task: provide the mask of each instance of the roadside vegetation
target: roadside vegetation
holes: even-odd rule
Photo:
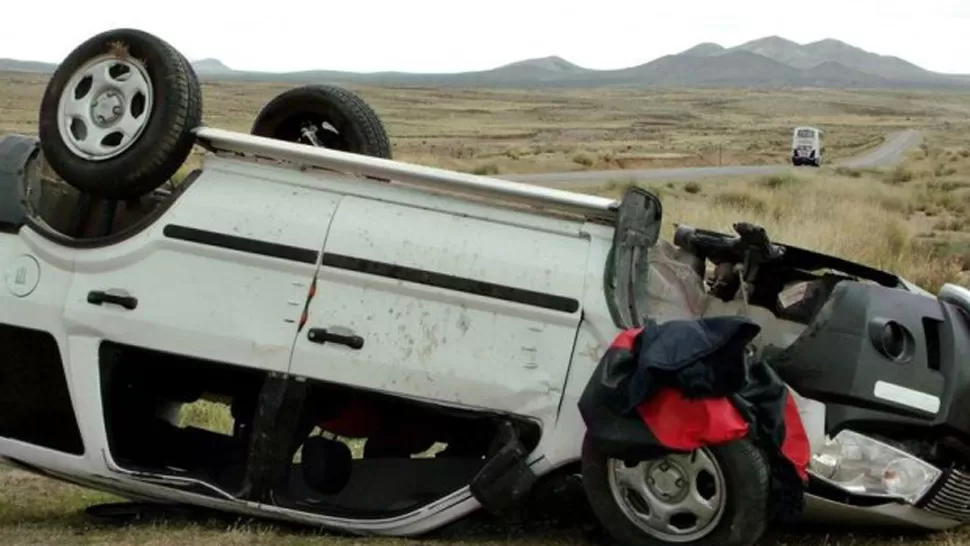
[[[765,226],[774,240],[828,253],[895,272],[931,291],[937,290],[943,283],[952,282],[970,286],[970,140],[958,135],[970,135],[970,125],[958,134],[936,131],[928,133],[922,146],[910,152],[900,165],[887,169],[851,169],[842,167],[800,168],[769,176],[681,182],[652,182],[644,185],[658,194],[664,203],[664,236],[672,236],[674,222],[731,233],[734,221],[749,221]],[[630,183],[621,178],[605,186],[585,188],[580,191],[618,197]]]

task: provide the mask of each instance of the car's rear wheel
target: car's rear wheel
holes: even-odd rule
[[[584,441],[582,463],[583,483],[593,511],[607,532],[620,543],[633,546],[667,546],[671,545],[716,546],[747,546],[756,543],[764,533],[768,522],[769,472],[765,457],[759,449],[746,440],[700,449],[688,454],[672,454],[659,459],[640,461],[625,461],[609,457],[588,438]]]
[[[132,29],[115,29],[94,36],[73,50],[56,69],[45,90],[39,114],[39,136],[46,161],[60,177],[83,193],[105,199],[131,199],[147,194],[171,178],[187,159],[195,142],[194,130],[202,121],[202,94],[197,77],[187,60],[168,43],[149,33]]]
[[[389,137],[378,115],[360,96],[345,88],[329,85],[307,85],[288,90],[273,98],[258,114],[251,131],[255,135],[358,154],[390,159],[392,154]]]

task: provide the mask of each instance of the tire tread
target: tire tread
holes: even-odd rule
[[[357,144],[351,151],[358,154],[390,159],[392,155],[392,147],[385,127],[380,118],[370,105],[357,94],[348,89],[339,86],[326,84],[316,84],[297,87],[286,91],[276,96],[263,107],[257,116],[251,132],[259,136],[275,137],[274,132],[278,124],[291,115],[298,113],[297,107],[304,104],[312,104],[327,105],[339,112],[348,119],[349,128],[356,134],[352,135]]]

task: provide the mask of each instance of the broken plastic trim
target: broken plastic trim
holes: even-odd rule
[[[647,278],[649,271],[649,249],[656,244],[659,238],[662,221],[662,204],[654,194],[642,188],[630,187],[625,192],[619,206],[612,246],[608,260],[606,277],[608,302],[615,324],[621,328],[641,327],[648,312],[646,308],[648,285]]]
[[[513,424],[506,421],[501,423],[499,433],[493,445],[500,446],[489,451],[493,452],[485,464],[469,485],[471,494],[480,502],[485,509],[494,514],[500,514],[517,505],[531,490],[538,478],[527,461],[529,453],[522,444]]]

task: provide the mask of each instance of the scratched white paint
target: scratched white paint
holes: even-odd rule
[[[229,176],[213,170],[203,179],[192,185],[151,229],[120,244],[94,252],[60,250],[59,255],[73,252],[76,270],[64,310],[68,333],[105,339],[251,367],[286,372],[297,325],[316,266],[164,238],[162,228],[170,223],[314,250],[322,248],[330,218],[339,200],[338,195],[238,176]],[[94,306],[85,301],[90,290],[123,289],[140,300],[137,309],[130,311],[112,305]],[[71,364],[90,367],[90,373],[95,373],[95,354],[88,361]]]
[[[583,320],[578,331],[566,383],[555,424],[542,438],[537,450],[552,467],[579,460],[586,428],[578,407],[578,402],[592,374],[609,345],[619,331],[612,319],[607,301],[603,294],[605,268],[613,236],[613,229],[604,226],[588,224],[582,228],[591,241],[590,250],[587,262],[583,308]]]
[[[339,345],[314,345],[302,334],[297,340],[291,370],[294,374],[447,403],[545,417],[552,416],[558,406],[581,313],[565,313],[397,280],[323,267],[318,275],[318,295],[310,305],[308,327],[344,327],[365,338],[363,350],[355,351]],[[328,236],[326,252],[423,269],[582,300],[589,239],[529,229],[517,226],[348,196],[340,204]]]

